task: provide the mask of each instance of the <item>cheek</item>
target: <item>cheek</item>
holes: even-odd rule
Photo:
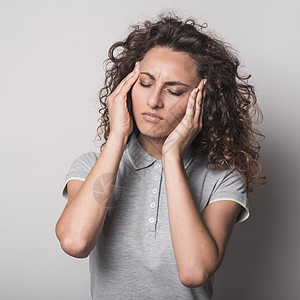
[[[134,108],[138,102],[137,99],[138,99],[138,95],[136,87],[136,86],[135,84],[132,88],[131,92],[132,106]]]
[[[136,98],[136,82],[132,87],[131,92],[132,100]]]
[[[140,111],[142,109],[141,96],[140,90],[136,83],[134,84],[132,88],[131,94],[132,104],[132,111],[134,116],[136,116]]]
[[[132,99],[132,103],[135,103],[136,104],[141,102],[141,99],[143,99],[143,94],[141,89],[138,83],[136,82],[132,87],[131,93]]]
[[[184,116],[186,112],[187,104],[188,101],[184,99],[179,101],[174,105],[168,109],[169,115],[175,119],[180,121]]]

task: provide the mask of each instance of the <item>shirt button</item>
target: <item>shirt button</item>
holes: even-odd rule
[[[152,178],[154,178],[154,180],[158,180],[158,176],[156,175]]]
[[[152,223],[154,222],[154,218],[152,216],[150,219],[149,217],[149,222]]]
[[[156,168],[160,168],[160,164],[158,163],[156,163]]]
[[[156,204],[155,206],[155,203],[151,203],[150,206],[151,208],[155,208]]]
[[[157,189],[155,187],[153,190],[152,188],[152,193],[155,194],[157,194]]]

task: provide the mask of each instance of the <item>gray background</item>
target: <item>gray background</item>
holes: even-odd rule
[[[78,1],[13,1],[0,1],[0,49],[1,148],[1,210],[0,226],[1,234],[0,283],[1,299],[90,299],[88,260],[72,258],[62,251],[55,236],[54,227],[65,204],[61,196],[65,175],[73,160],[83,152],[99,151],[93,142],[96,132],[98,113],[97,93],[102,85],[104,76],[102,65],[110,45],[128,34],[128,26],[171,7],[183,17],[191,16],[209,24],[209,28],[238,49],[245,71],[252,74],[260,105],[264,113],[264,122],[258,127],[267,137],[262,146],[262,161],[269,185],[257,189],[252,198],[252,215],[247,221],[235,227],[223,264],[216,275],[214,299],[255,300],[299,299],[299,251],[299,182],[297,174],[300,166],[299,153],[299,98],[297,89],[299,85],[299,4],[295,1],[233,1],[170,1]]]

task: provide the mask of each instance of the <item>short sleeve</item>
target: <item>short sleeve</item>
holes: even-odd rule
[[[240,223],[244,221],[248,218],[250,214],[246,188],[247,188],[246,179],[244,175],[239,172],[235,170],[230,170],[232,171],[227,171],[223,179],[216,185],[208,203],[208,204],[219,201],[226,200],[230,200],[236,202],[241,205],[241,210],[237,218],[236,223]]]
[[[65,177],[65,179],[62,191],[62,195],[67,201],[68,199],[67,186],[68,181],[75,179],[85,181],[86,178],[90,172],[94,165],[99,155],[94,152],[88,152],[82,154],[74,160],[69,169]]]

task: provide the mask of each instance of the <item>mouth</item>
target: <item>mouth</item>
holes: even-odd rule
[[[145,120],[151,122],[158,122],[162,120],[162,119],[159,115],[151,113],[144,113],[142,114]]]

